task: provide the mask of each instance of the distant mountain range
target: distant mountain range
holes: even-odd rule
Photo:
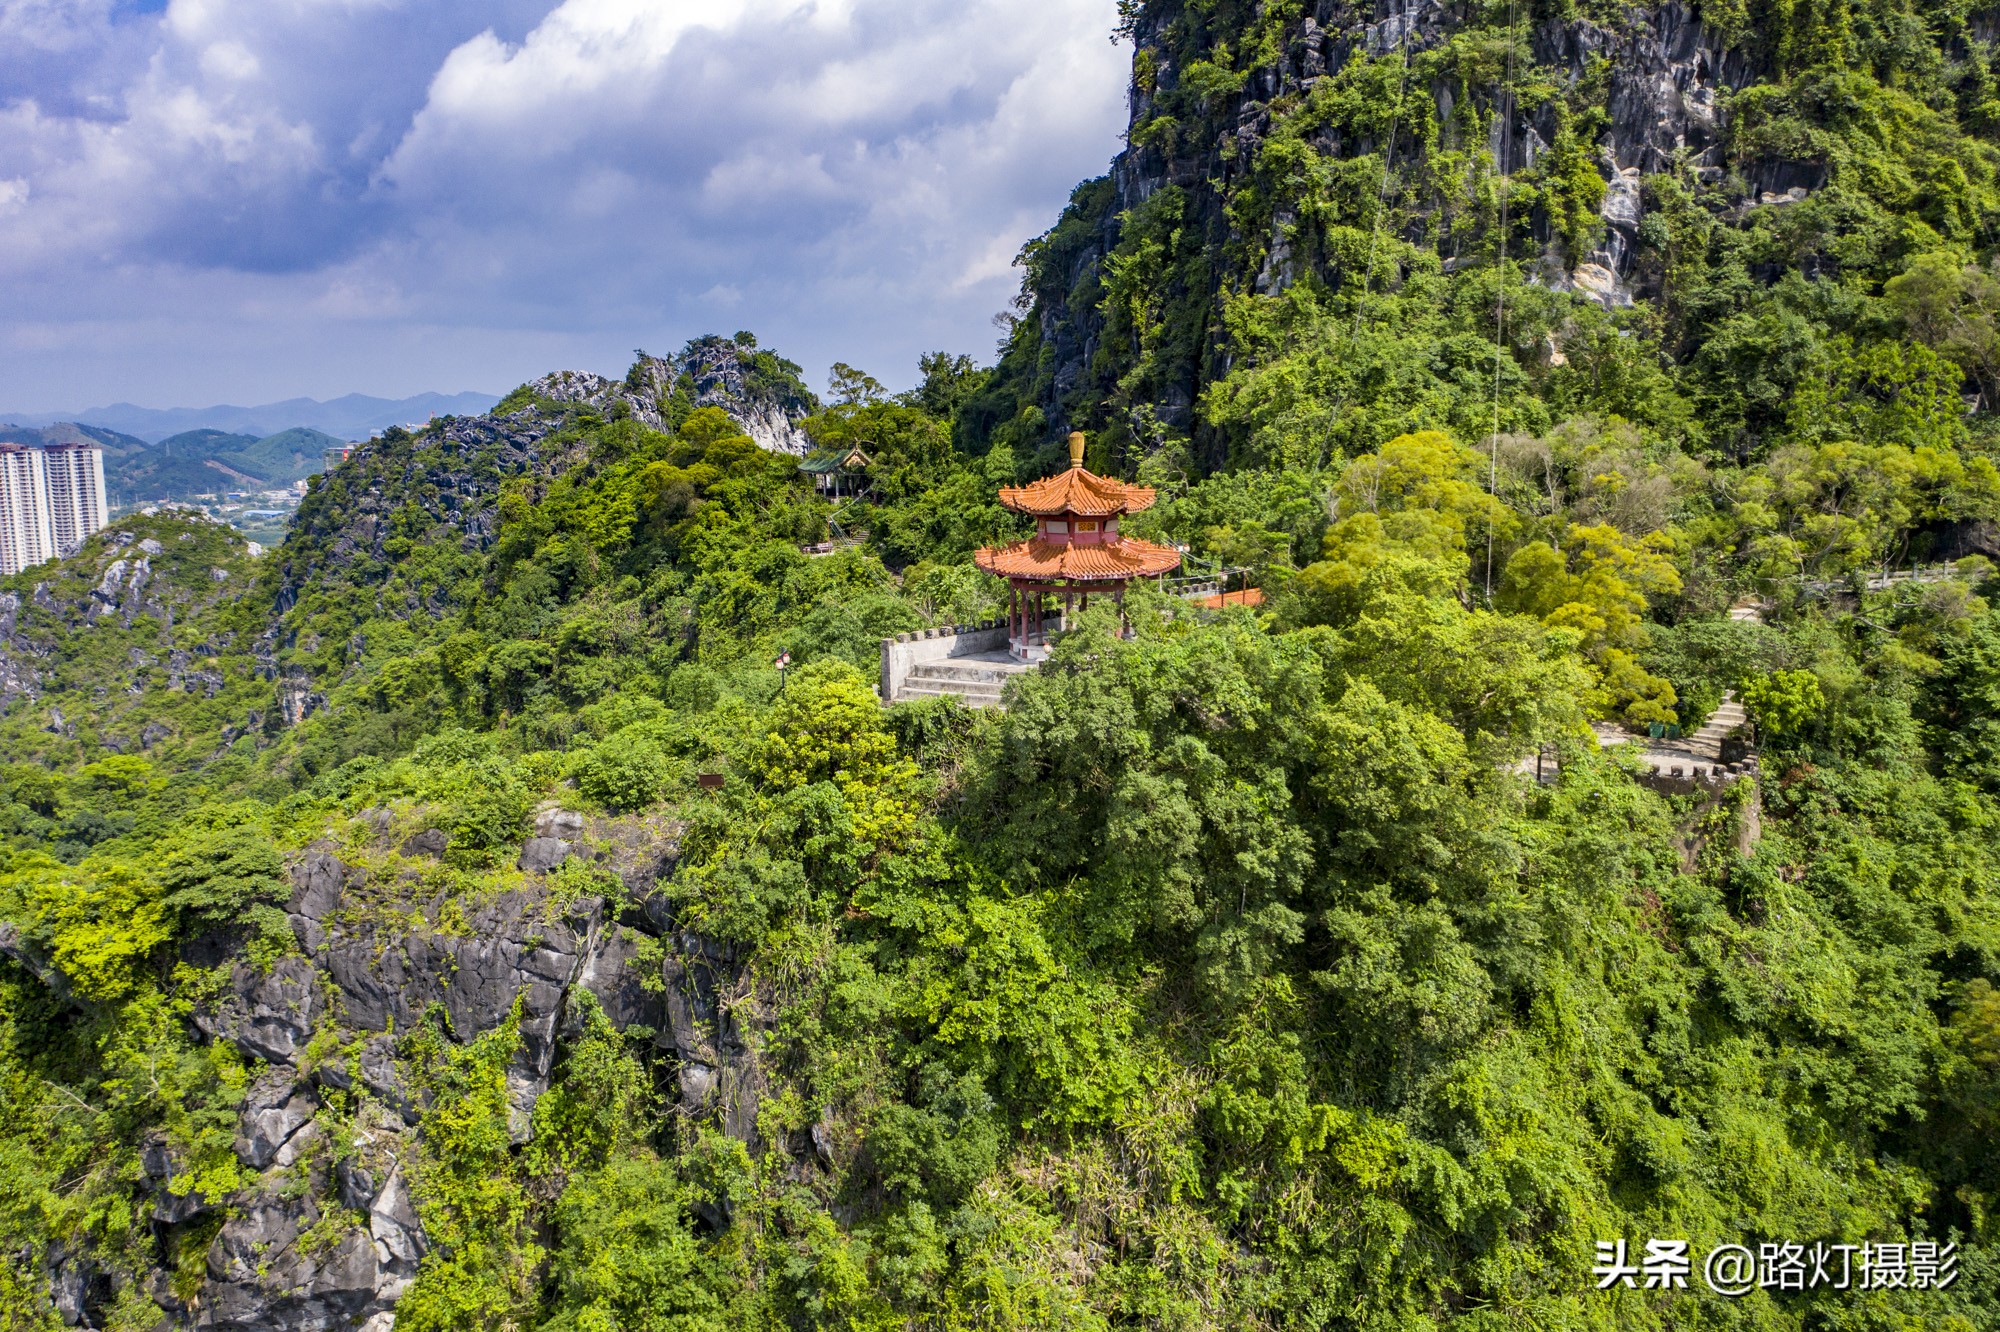
[[[263,439],[297,426],[331,434],[343,441],[362,439],[389,426],[424,421],[434,415],[479,415],[500,400],[494,395],[464,391],[456,394],[426,393],[394,401],[355,393],[328,401],[300,398],[253,407],[220,405],[204,408],[151,409],[124,403],[78,412],[40,413],[0,411],[0,425],[41,426],[69,423],[105,429],[151,443],[194,430],[209,430]]]
[[[0,427],[0,442],[36,445],[89,442],[104,449],[107,490],[114,505],[156,500],[185,499],[201,494],[287,486],[323,469],[324,450],[345,443],[342,438],[309,428],[293,427],[263,437],[206,429],[187,430],[151,444],[140,438],[101,427],[64,422],[49,427]]]

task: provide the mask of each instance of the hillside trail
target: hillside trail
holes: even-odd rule
[[[1722,702],[1696,730],[1675,740],[1634,736],[1613,722],[1598,722],[1593,725],[1600,747],[1637,746],[1638,758],[1659,775],[1696,776],[1721,763],[1721,742],[1726,736],[1747,722],[1747,712],[1731,690],[1725,690]],[[1761,602],[1747,598],[1732,606],[1727,617],[1737,622],[1764,623],[1766,610]]]

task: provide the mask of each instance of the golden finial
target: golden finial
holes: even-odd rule
[[[1084,432],[1074,431],[1068,435],[1068,445],[1072,468],[1082,468],[1084,464],[1085,440]]]

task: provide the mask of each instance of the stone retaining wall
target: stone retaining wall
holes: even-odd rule
[[[1003,650],[1007,647],[1007,631],[1003,620],[989,620],[976,625],[948,626],[902,634],[882,640],[880,693],[883,703],[892,702],[914,668],[921,664]]]
[[[1699,791],[1716,791],[1744,778],[1755,779],[1759,772],[1759,761],[1753,757],[1745,761],[1726,764],[1690,758],[1686,763],[1663,764],[1652,755],[1647,755],[1651,762],[1647,770],[1634,776],[1638,783],[1665,794],[1687,795]]]

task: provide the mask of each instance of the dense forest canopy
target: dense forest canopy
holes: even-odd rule
[[[2000,517],[1997,11],[1966,0],[1715,0],[1695,7],[1565,0],[1387,6],[1134,0],[1121,6],[1135,48],[1131,148],[1021,255],[1025,281],[995,365],[937,352],[907,394],[842,363],[825,402],[747,332],[637,362],[622,382],[562,374],[520,388],[487,416],[388,432],[312,483],[283,547],[256,560],[230,531],[169,509],[122,518],[72,557],[0,583],[0,1325],[25,1328],[1334,1328],[2000,1328]],[[1067,428],[1089,431],[1091,465],[1159,488],[1129,529],[1261,586],[1264,605],[1204,610],[1153,589],[1085,614],[997,711],[879,700],[872,686],[884,637],[993,616],[1004,592],[969,557],[1023,529],[994,493],[1055,466]],[[1949,1289],[1595,1290],[1598,1242],[1956,1245]],[[1595,731],[1699,726],[1733,693],[1752,715],[1759,773],[1694,789],[1650,780]],[[829,499],[768,438],[797,427],[818,451],[866,450],[868,493]]]

